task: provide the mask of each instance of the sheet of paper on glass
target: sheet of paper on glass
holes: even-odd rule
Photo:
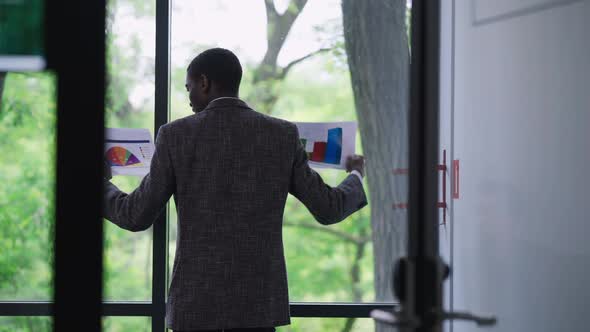
[[[306,122],[295,122],[299,131],[300,140],[307,153],[310,166],[316,168],[324,168],[345,169],[346,157],[355,153],[357,124],[356,122],[316,122],[312,123]]]
[[[149,173],[152,158],[155,148],[149,129],[121,128],[107,128],[105,132],[105,159],[111,164],[111,171],[113,175],[127,175],[143,177]]]

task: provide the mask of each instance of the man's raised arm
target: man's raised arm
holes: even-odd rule
[[[149,228],[163,209],[174,192],[176,184],[168,144],[166,126],[161,126],[155,145],[155,149],[150,168],[150,172],[143,179],[139,187],[129,194],[124,193],[109,181],[105,179],[105,189],[103,213],[104,217],[120,227],[132,231],[141,231]]]
[[[356,155],[349,156],[346,163],[348,172],[356,171],[358,174],[351,174],[347,177],[336,187],[332,187],[324,183],[320,175],[312,169],[308,164],[308,158],[304,148],[299,141],[299,136],[297,132],[295,143],[296,147],[289,192],[301,201],[308,209],[319,223],[326,225],[337,223],[343,220],[350,215],[368,204],[361,179],[364,171],[364,157]]]

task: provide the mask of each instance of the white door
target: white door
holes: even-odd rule
[[[448,126],[450,133],[447,144],[452,144],[450,158],[459,160],[459,196],[451,206],[452,252],[443,252],[452,263],[453,290],[447,299],[455,310],[496,314],[499,323],[491,331],[521,332],[526,331],[590,331],[590,106],[590,1],[512,0],[442,0],[442,12],[450,13],[454,2],[454,20],[442,19],[443,30],[454,31],[454,49],[449,36],[442,38],[441,67],[441,122],[441,128]],[[476,331],[472,323],[454,322],[452,331]],[[449,235],[441,231],[441,242]]]

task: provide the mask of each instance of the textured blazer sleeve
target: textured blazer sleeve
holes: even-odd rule
[[[150,167],[150,171],[143,179],[139,187],[129,194],[124,193],[109,181],[105,181],[105,192],[103,212],[104,217],[120,227],[132,231],[141,231],[149,228],[163,209],[165,205],[172,195],[175,187],[175,177],[167,139],[167,128],[164,126],[160,128],[158,136],[156,140],[154,153]]]
[[[367,205],[367,199],[364,191],[362,182],[357,176],[350,174],[336,187],[332,187],[324,183],[320,175],[309,166],[308,161],[307,154],[299,139],[299,134],[295,126],[296,137],[295,146],[295,154],[289,192],[302,202],[308,209],[319,223],[326,225],[340,222],[353,213]]]

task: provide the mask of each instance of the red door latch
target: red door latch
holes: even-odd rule
[[[437,202],[437,207],[443,209],[443,221],[441,225],[446,225],[446,214],[448,205],[446,199],[446,187],[447,189],[446,176],[447,169],[446,160],[446,150],[443,150],[443,159],[442,164],[437,165],[437,169],[440,173],[442,170],[442,201]],[[409,174],[409,168],[397,168],[392,170],[394,175],[405,175]],[[395,209],[407,209],[408,205],[407,203],[393,203],[392,208]],[[453,191],[453,199],[455,197],[455,191]],[[455,166],[455,160],[452,165]],[[455,187],[453,182],[453,190]],[[457,170],[458,168],[458,162],[457,164]],[[458,187],[458,181],[457,184]]]

